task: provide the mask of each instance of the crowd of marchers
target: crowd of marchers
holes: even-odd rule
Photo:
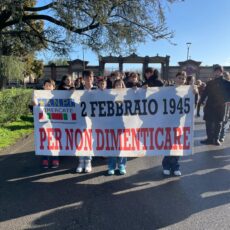
[[[230,102],[230,74],[224,71],[223,67],[217,64],[213,66],[213,76],[210,76],[210,80],[205,83],[191,75],[187,75],[185,71],[178,72],[173,80],[162,80],[162,79],[158,70],[150,67],[146,68],[144,75],[144,80],[140,79],[140,75],[135,72],[130,72],[122,73],[118,71],[114,71],[108,76],[104,76],[94,77],[93,71],[89,70],[85,70],[82,77],[78,77],[74,82],[71,77],[67,75],[63,76],[60,83],[57,87],[52,79],[46,79],[42,87],[46,90],[102,90],[116,88],[130,88],[165,87],[187,85],[192,85],[195,99],[195,115],[200,118],[201,114],[201,109],[203,109],[204,119],[205,122],[207,138],[201,141],[202,144],[220,146],[224,141],[229,118],[230,107],[228,102]],[[179,161],[180,156],[165,156],[162,162],[163,174],[167,176],[171,175],[181,176]],[[127,157],[108,157],[108,175],[114,175],[117,167],[119,174],[123,175],[126,174],[126,167]],[[80,156],[78,162],[76,169],[76,173],[90,173],[92,170],[92,157],[84,156]],[[53,157],[44,156],[42,160],[42,166],[46,168],[50,167],[55,168],[59,167],[59,158],[52,156]]]

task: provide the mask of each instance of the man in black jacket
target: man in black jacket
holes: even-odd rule
[[[230,82],[229,82],[223,78],[223,67],[219,65],[214,65],[213,68],[215,79],[208,82],[206,87],[202,95],[201,96],[199,103],[202,104],[207,100],[205,104],[204,111],[204,119],[206,123],[206,127],[207,139],[201,141],[202,144],[213,144],[218,146],[221,145],[220,138],[220,133],[222,124],[225,119],[226,109],[225,103],[230,100]]]

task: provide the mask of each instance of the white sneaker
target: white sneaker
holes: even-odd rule
[[[174,171],[174,175],[177,176],[181,176],[182,175],[180,171],[179,170],[175,170],[177,171]]]
[[[91,160],[85,160],[85,172],[88,173],[92,171],[92,169]]]
[[[80,159],[79,162],[77,169],[76,167],[76,172],[79,173],[81,173],[83,170],[85,166],[85,163],[83,159]]]
[[[167,176],[171,175],[170,174],[170,170],[163,170],[163,174]]]

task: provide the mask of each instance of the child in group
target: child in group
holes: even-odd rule
[[[47,169],[49,166],[50,160],[51,162],[51,168],[58,168],[59,166],[59,158],[56,156],[43,156],[42,159],[42,164],[43,168]],[[46,90],[54,90],[55,88],[55,83],[52,79],[48,79],[44,81],[43,85],[43,89]]]
[[[107,86],[107,82],[105,78],[102,78],[98,79],[98,88],[101,90],[105,90]]]
[[[144,78],[145,80],[142,86],[145,88],[148,87],[162,87],[164,85],[162,80],[160,79],[159,72],[157,69],[153,69],[152,67],[148,67],[145,69]]]
[[[201,81],[202,80],[197,80],[196,83],[198,91],[199,98],[199,100],[202,95],[205,89],[206,85],[207,84]],[[197,117],[200,117],[200,112],[201,104],[200,104],[198,99],[197,107],[197,111],[196,113]]]
[[[105,77],[101,77],[97,79],[99,80],[97,82],[98,90],[101,90],[102,91],[106,89],[107,87],[107,79]],[[103,156],[99,158],[105,159],[107,157]]]
[[[186,81],[186,85],[195,85],[196,81],[196,80],[195,76],[189,75],[191,76],[187,76]],[[195,109],[196,109],[199,99],[199,93],[197,90],[197,93],[195,95]]]
[[[64,75],[61,80],[60,85],[59,84],[58,90],[74,90],[74,87],[70,76],[68,75]]]
[[[118,163],[119,174],[120,173],[122,175],[126,174],[126,166],[127,158],[125,157],[109,157],[108,160],[108,175],[114,175],[117,163]],[[118,89],[119,88],[125,88],[125,85],[122,79],[118,79],[114,81],[114,88]]]
[[[172,173],[171,172],[176,176],[180,176],[182,175],[180,170],[180,166],[178,162],[179,160],[179,156],[164,156],[162,163],[163,169],[163,174],[167,176],[168,176]],[[175,85],[178,86],[182,85],[186,85],[187,76],[185,71],[181,71],[176,74]]]
[[[114,85],[114,81],[118,79],[121,79],[121,73],[118,71],[114,71],[114,73],[113,71],[109,77],[108,76],[107,83],[107,87],[108,89],[112,89]]]
[[[82,77],[78,77],[75,81],[74,83],[74,87],[76,90],[81,89],[85,88],[84,87],[83,81]]]
[[[84,169],[85,173],[88,173],[92,171],[92,167],[91,160],[92,162],[92,157],[88,156],[82,156],[78,158],[80,159],[79,160],[78,167],[76,168],[76,172],[78,173],[82,173]],[[97,88],[93,85],[94,81],[94,75],[93,71],[89,70],[84,70],[83,72],[84,88],[82,89],[87,90],[93,90]]]
[[[139,88],[143,85],[142,84],[139,80],[139,77],[137,73],[133,72],[132,71],[128,77],[127,83],[126,84],[126,88],[131,88],[135,87]]]

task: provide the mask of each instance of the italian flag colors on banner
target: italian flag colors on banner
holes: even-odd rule
[[[59,120],[68,121],[66,120],[75,121],[76,119],[76,113],[70,113],[72,114],[64,113],[46,113],[43,111],[42,110],[39,114],[39,121],[48,120],[57,120],[61,121]]]

